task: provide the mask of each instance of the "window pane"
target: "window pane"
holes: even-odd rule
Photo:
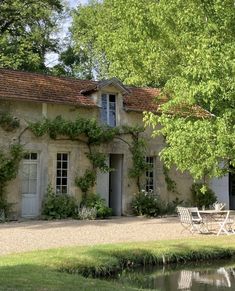
[[[146,162],[148,167],[146,171],[146,191],[154,190],[154,157],[146,157]]]
[[[58,193],[62,193],[66,194],[68,190],[68,166],[69,158],[68,153],[58,153],[57,155],[57,159],[60,158],[60,161],[57,160],[57,168],[56,175],[57,173],[56,182],[56,192]]]
[[[31,160],[37,160],[37,153],[31,153]]]
[[[57,160],[61,160],[61,154],[59,152],[57,155]]]
[[[102,94],[101,101],[102,105],[101,103],[103,109],[104,107],[106,110],[107,106],[107,95],[106,94]]]
[[[68,165],[68,163],[67,162],[63,162],[62,164],[62,168],[65,169],[67,169]]]
[[[30,154],[28,153],[24,155],[24,159],[30,159]]]
[[[101,122],[105,124],[107,124],[107,110],[103,108],[101,110]]]
[[[68,160],[68,154],[63,154],[62,157],[63,160],[66,161]]]
[[[104,93],[101,98],[101,119],[102,123],[108,124],[107,123],[107,97]]]
[[[56,189],[56,193],[61,193],[61,186],[57,186]]]
[[[61,178],[57,178],[56,181],[57,181],[56,183],[59,187],[61,184]]]
[[[111,127],[115,127],[116,125],[116,115],[115,111],[110,111],[109,114],[109,124]]]
[[[62,178],[62,185],[67,185],[67,178]]]
[[[115,104],[115,95],[110,94],[109,97],[109,102],[114,102]]]
[[[109,110],[111,111],[115,111],[115,103],[109,103]]]
[[[61,193],[63,194],[67,194],[67,186],[62,186],[61,189]]]

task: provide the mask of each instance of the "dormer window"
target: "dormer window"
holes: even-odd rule
[[[109,126],[114,127],[116,126],[116,95],[112,94],[102,94],[101,99],[101,119],[102,123],[109,125]]]

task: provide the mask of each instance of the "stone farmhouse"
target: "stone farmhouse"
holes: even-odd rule
[[[85,170],[90,167],[90,162],[87,156],[88,148],[84,143],[63,138],[53,139],[46,135],[42,137],[37,137],[27,128],[29,123],[39,121],[45,118],[53,119],[60,116],[68,120],[75,120],[78,116],[89,119],[94,118],[101,124],[106,124],[112,127],[125,125],[134,126],[143,124],[143,111],[158,111],[162,103],[166,101],[162,96],[156,103],[155,99],[159,94],[159,90],[155,88],[141,88],[124,86],[117,78],[102,81],[80,80],[71,78],[57,77],[40,74],[4,69],[0,69],[0,112],[7,111],[20,121],[20,127],[12,132],[7,132],[0,127],[0,147],[3,148],[20,138],[20,142],[28,152],[22,161],[18,175],[9,185],[7,190],[9,203],[13,203],[15,217],[31,218],[40,216],[42,201],[49,183],[53,186],[56,192],[73,195],[79,200],[82,194],[80,189],[75,185],[75,177],[84,174]],[[93,192],[99,194],[106,199],[107,203],[113,210],[114,215],[126,215],[131,213],[130,204],[134,194],[138,191],[137,185],[129,175],[128,171],[132,164],[132,158],[128,142],[128,136],[126,142],[120,139],[116,139],[98,148],[107,156],[107,163],[115,170],[107,173],[98,172]],[[158,155],[164,144],[163,138],[151,138],[151,129],[147,127],[142,134],[146,143],[146,160],[149,165],[148,169],[144,172],[141,178],[141,188],[154,191],[162,198],[167,201],[171,201],[177,197],[181,200],[190,200],[190,188],[193,182],[189,174],[183,174],[173,169],[168,173],[177,185],[178,194],[168,191],[162,164]],[[203,109],[195,108],[195,115],[203,114]]]

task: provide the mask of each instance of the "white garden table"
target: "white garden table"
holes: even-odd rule
[[[230,210],[200,210],[199,212],[202,217],[204,223],[209,231],[212,229],[212,225],[214,224],[218,227],[217,236],[221,234],[223,232],[228,235],[232,233],[235,234],[235,232],[232,228],[232,224],[234,223],[234,220],[230,218],[231,213],[234,214],[235,214],[235,212]]]

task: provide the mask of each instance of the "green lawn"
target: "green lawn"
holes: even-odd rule
[[[210,236],[195,239],[192,235],[192,238],[185,240],[163,241],[143,243],[136,243],[120,244],[90,247],[78,247],[55,249],[6,256],[2,256],[0,262],[0,290],[112,290],[136,290],[130,287],[129,289],[117,284],[99,279],[93,279],[92,276],[105,276],[116,273],[127,266],[134,266],[140,264],[160,264],[169,262],[184,262],[194,260],[216,260],[224,257],[228,257],[235,254],[235,236],[224,236],[219,238]],[[85,278],[81,275],[89,276],[89,278]]]

